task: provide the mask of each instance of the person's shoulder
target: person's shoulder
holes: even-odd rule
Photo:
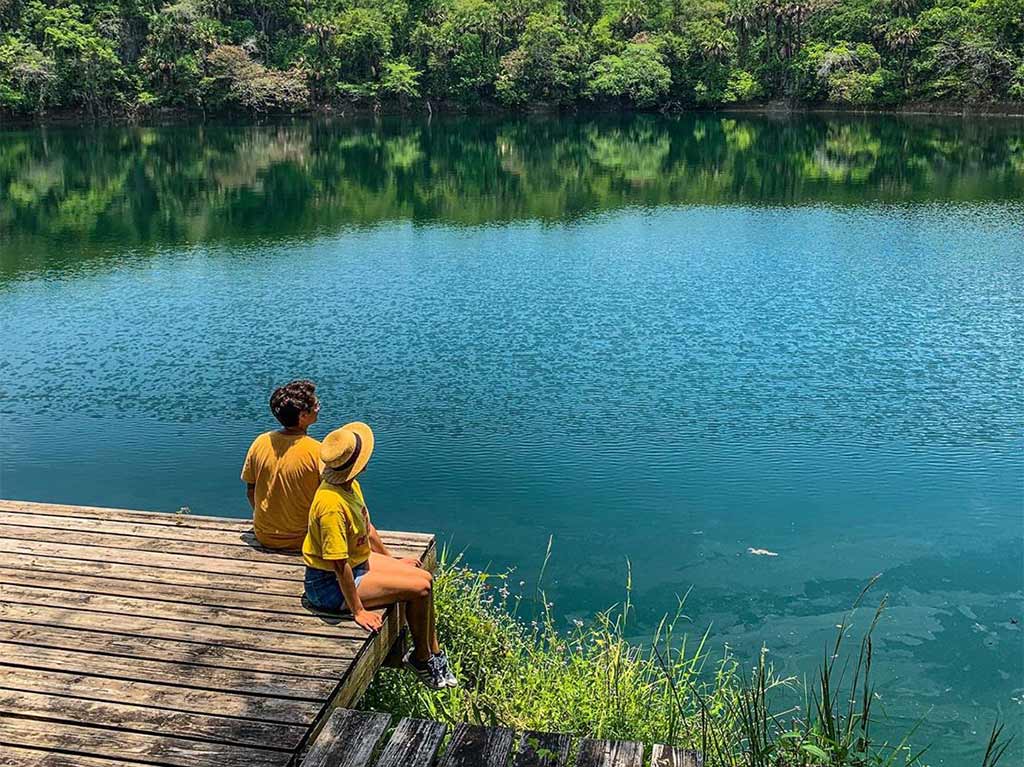
[[[264,432],[253,439],[249,449],[250,452],[252,452],[269,446],[271,442],[273,432]]]
[[[312,504],[312,508],[315,513],[327,513],[340,510],[344,507],[344,500],[338,488],[323,480],[315,492]]]
[[[321,443],[316,439],[308,435],[304,435],[296,444],[302,448],[302,449],[319,458]]]

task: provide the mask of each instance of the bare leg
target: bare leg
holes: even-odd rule
[[[425,577],[418,568],[407,567],[409,572],[392,570],[388,568],[375,568],[372,561],[370,568],[357,585],[360,598],[366,608],[377,608],[401,602],[407,603],[407,619],[415,646],[415,655],[418,660],[428,660],[437,640],[431,629],[432,594],[428,572]]]
[[[429,625],[429,610],[430,598],[428,597],[407,602],[407,620],[413,637],[415,658],[419,661],[426,661],[430,659],[431,655]]]
[[[429,614],[428,615],[428,633],[431,651],[434,655],[440,653],[440,647],[438,641],[436,630],[436,611],[433,592],[431,591],[428,601]]]
[[[426,570],[402,562],[382,554],[372,553],[370,559],[370,572],[392,575],[406,579],[410,582],[418,581],[423,586],[430,590],[428,602],[428,618],[426,622],[428,629],[428,643],[431,653],[438,654],[440,650],[436,633],[436,611],[432,591],[432,575]],[[410,631],[414,633],[412,615],[414,611],[410,604],[408,612],[408,620],[410,627]]]

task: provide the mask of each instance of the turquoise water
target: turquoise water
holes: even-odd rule
[[[691,628],[752,661],[763,641],[781,672],[808,673],[863,584],[880,572],[872,599],[890,598],[875,641],[880,703],[896,732],[927,716],[916,741],[932,743],[932,764],[973,764],[997,714],[1019,730],[1024,692],[1024,382],[1024,130],[1020,122],[691,116],[680,118],[332,123],[96,130],[38,129],[0,133],[0,409],[0,497],[242,516],[248,510],[238,472],[251,437],[274,426],[264,402],[273,386],[300,375],[317,381],[324,406],[314,436],[357,417],[374,425],[379,448],[363,484],[379,527],[435,531],[477,567],[511,568],[532,588],[550,537],[554,538],[544,586],[562,621],[584,616],[622,599],[630,561],[638,637],[686,592]]]

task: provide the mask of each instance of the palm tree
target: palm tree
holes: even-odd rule
[[[754,0],[732,0],[725,17],[726,24],[736,32],[738,38],[740,55],[744,57],[748,49],[751,36],[755,32],[759,17],[759,10]]]
[[[905,94],[909,89],[909,73],[910,53],[920,36],[920,30],[912,24],[908,18],[898,18],[884,28],[882,37],[887,47],[896,54],[899,61],[902,88]]]
[[[643,0],[626,0],[619,19],[618,25],[626,37],[631,38],[637,34],[647,25],[648,19],[647,8]]]
[[[909,16],[915,5],[915,0],[889,0],[889,5],[893,13],[898,17],[905,16]]]

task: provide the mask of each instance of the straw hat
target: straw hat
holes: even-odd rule
[[[374,448],[374,436],[370,426],[361,422],[351,422],[329,433],[321,443],[320,456],[325,466],[331,470],[332,478],[345,483],[357,476],[367,465]]]

